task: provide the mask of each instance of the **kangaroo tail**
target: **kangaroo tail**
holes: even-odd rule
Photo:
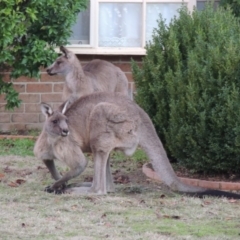
[[[196,193],[192,192],[190,193],[191,192],[184,193],[188,196],[191,196],[201,198],[203,198],[207,196],[217,197],[221,198],[219,197],[225,197],[231,199],[240,199],[240,194],[229,192],[219,190],[215,190],[207,189],[205,191],[201,192],[194,192]]]
[[[184,183],[178,178],[173,169],[170,163],[165,150],[160,140],[150,119],[146,113],[140,108],[140,114],[142,122],[140,129],[140,145],[147,154],[152,163],[154,169],[163,183],[170,187],[174,191],[191,196],[199,197],[201,198],[205,196],[224,197],[238,199],[240,199],[240,195],[238,194],[217,190],[213,190],[195,186],[188,185]]]

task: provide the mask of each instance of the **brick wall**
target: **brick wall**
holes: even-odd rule
[[[61,102],[61,95],[63,86],[64,78],[61,76],[50,76],[42,69],[40,79],[37,79],[25,77],[21,77],[17,79],[11,80],[8,72],[4,73],[3,78],[6,82],[12,81],[15,89],[19,92],[20,99],[22,100],[22,104],[19,108],[12,111],[6,111],[4,107],[5,104],[4,95],[0,95],[0,132],[9,132],[14,130],[18,130],[41,129],[43,123],[45,119],[40,110],[40,103],[45,102],[51,104],[55,109]],[[132,58],[140,63],[141,63],[142,56],[104,56],[82,55],[78,57],[83,65],[92,60],[96,58],[106,60],[121,68],[126,75],[129,81],[129,92],[132,93],[135,91],[134,83],[132,78],[130,62]]]

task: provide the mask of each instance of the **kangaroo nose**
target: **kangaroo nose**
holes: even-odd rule
[[[46,71],[50,76],[55,75],[55,73],[52,73],[52,69],[51,68],[47,68]]]
[[[68,129],[63,129],[62,132],[62,136],[67,136],[69,133]]]

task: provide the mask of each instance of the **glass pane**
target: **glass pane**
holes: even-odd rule
[[[72,30],[72,34],[70,38],[69,37],[69,42],[72,44],[89,44],[90,42],[90,8],[88,8],[88,9],[78,14],[76,23],[73,25]]]
[[[100,3],[99,6],[99,46],[104,47],[141,47],[142,23],[141,19],[142,17],[142,3]]]
[[[202,2],[198,1],[197,2],[197,10],[203,10],[205,5],[206,1],[200,1]]]
[[[173,19],[174,15],[177,16],[178,16],[178,14],[177,10],[181,7],[182,3],[150,3],[145,6],[147,6],[146,21],[146,41],[148,41],[152,39],[152,37],[153,29],[158,27],[157,21],[161,12],[163,19],[165,19],[167,24],[169,24],[172,17]]]
[[[204,9],[205,5],[208,1],[206,0],[207,1],[200,0],[202,1],[197,1],[197,10],[198,10],[200,11]],[[214,7],[217,8],[219,4],[220,1],[219,0],[215,0],[214,3]]]

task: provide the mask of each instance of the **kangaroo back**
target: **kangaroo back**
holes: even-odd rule
[[[92,81],[94,92],[113,92],[120,93],[126,96],[128,96],[128,81],[125,74],[122,71],[122,70],[111,63],[104,60],[95,59],[90,62],[83,67],[84,74]]]
[[[111,63],[106,61],[97,59],[90,62],[83,67],[81,65],[79,60],[75,54],[66,48],[62,46],[60,48],[63,53],[63,55],[57,58],[53,64],[47,68],[48,74],[52,75],[57,74],[61,74],[65,76],[65,82],[63,90],[63,99],[64,101],[69,99],[73,102],[80,97],[95,92],[117,92],[123,95],[128,96],[128,81],[126,76],[121,70],[121,69],[115,66]]]

